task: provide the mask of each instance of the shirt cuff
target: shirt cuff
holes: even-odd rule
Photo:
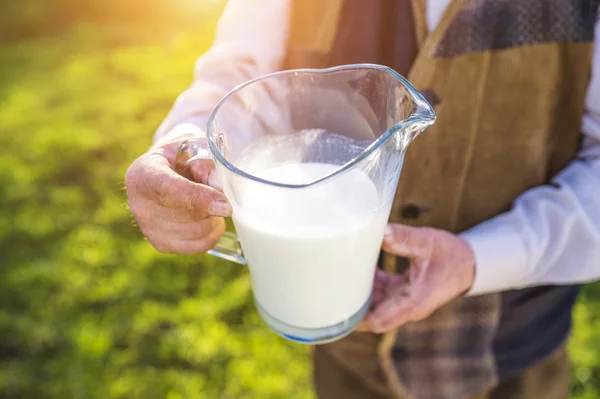
[[[465,296],[472,296],[509,290],[524,285],[527,272],[528,260],[526,248],[517,230],[509,224],[505,223],[500,217],[480,224],[460,234],[460,236],[466,240],[473,250],[475,258],[475,276],[473,285]]]

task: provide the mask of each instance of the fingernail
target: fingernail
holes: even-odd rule
[[[384,239],[388,239],[392,237],[394,235],[394,231],[391,225],[387,224],[384,231]]]
[[[222,201],[214,201],[210,207],[210,211],[211,215],[216,216],[223,217],[227,217],[231,216],[232,212],[232,208],[230,204],[228,202]]]

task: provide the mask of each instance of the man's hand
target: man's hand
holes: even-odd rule
[[[186,171],[180,171],[190,176],[194,181],[189,180],[174,171],[174,163],[177,150],[183,140],[179,139],[156,146],[133,162],[126,173],[125,180],[130,210],[143,233],[156,249],[164,253],[195,254],[206,252],[214,246],[225,230],[224,217],[231,215],[231,207],[223,193],[211,186],[217,186],[214,165],[207,149],[205,159],[198,159],[185,166]]]
[[[458,236],[445,231],[429,228],[416,228],[392,223],[387,229],[382,248],[389,253],[410,259],[410,267],[404,274],[391,276],[378,270],[375,280],[374,299],[377,297],[371,312],[361,324],[359,330],[366,330],[376,333],[383,333],[411,321],[418,321],[427,317],[438,308],[464,293],[472,286],[475,272],[475,262],[473,253],[467,242]]]

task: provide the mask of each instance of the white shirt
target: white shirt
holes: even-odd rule
[[[592,77],[588,87],[585,114],[582,121],[581,130],[585,137],[577,158],[552,180],[561,188],[540,186],[527,191],[517,198],[511,210],[462,233],[473,249],[476,261],[476,277],[469,295],[474,295],[544,284],[562,284],[587,282],[600,278],[600,45],[596,45],[592,65]],[[279,70],[285,53],[291,0],[230,0],[219,22],[213,47],[196,62],[194,83],[178,99],[172,110],[155,135],[159,136],[205,130],[208,114],[221,97],[235,86],[252,78]],[[450,0],[427,0],[427,21],[430,31],[438,24]],[[600,43],[600,23],[596,24],[595,43]]]

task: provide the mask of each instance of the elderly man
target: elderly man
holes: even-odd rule
[[[408,152],[383,249],[377,280],[383,298],[361,324],[361,331],[335,343],[317,347],[314,352],[315,384],[319,398],[390,398],[443,399],[493,398],[556,399],[569,397],[569,377],[564,345],[569,333],[571,312],[581,283],[600,277],[600,47],[593,44],[599,39],[598,0],[231,0],[222,16],[213,47],[197,61],[194,85],[184,92],[156,134],[153,148],[134,162],[125,176],[131,210],[145,235],[158,250],[183,254],[202,253],[214,246],[224,230],[224,218],[232,213],[226,197],[215,187],[212,161],[199,159],[190,165],[191,182],[173,171],[173,158],[179,144],[188,137],[202,135],[209,111],[226,92],[246,80],[284,68],[319,67],[362,62],[385,64],[407,77],[436,108],[437,123],[414,142]]]

